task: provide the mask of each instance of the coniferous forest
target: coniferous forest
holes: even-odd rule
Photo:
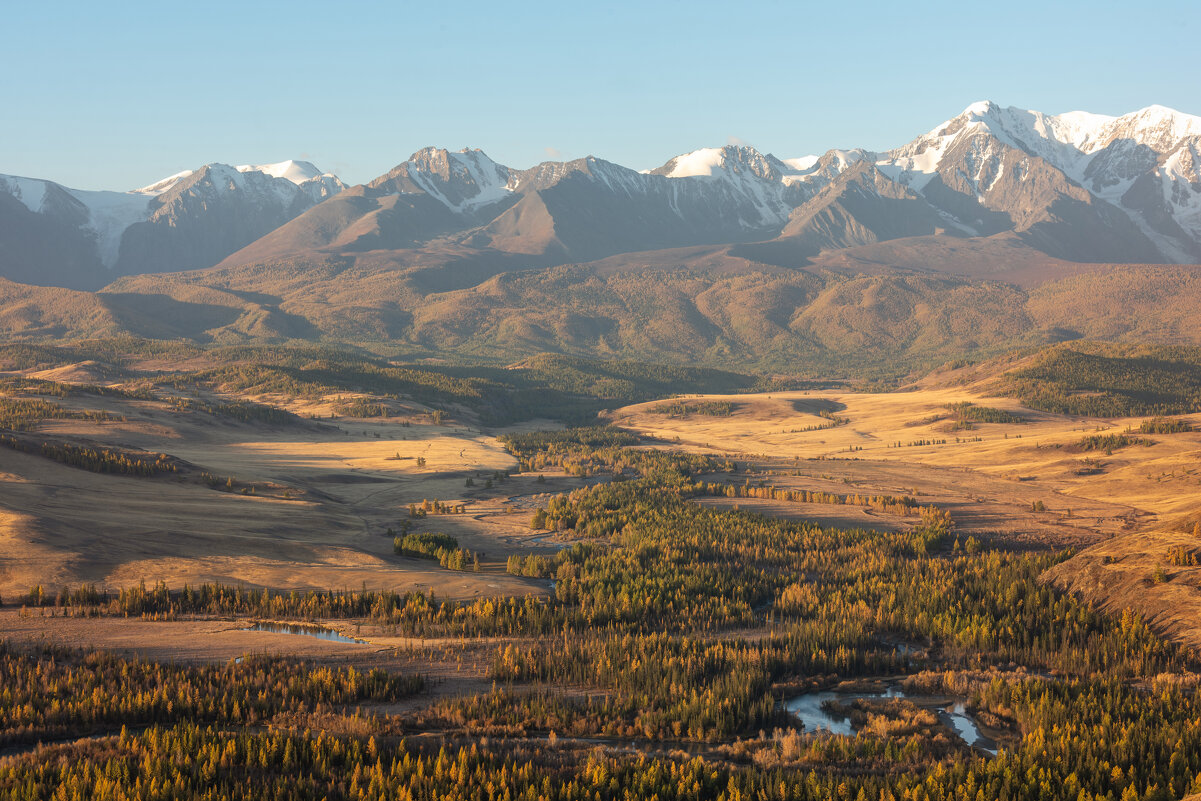
[[[419,673],[365,672],[260,656],[222,665],[167,665],[104,654],[7,646],[0,653],[0,795],[12,799],[309,798],[348,799],[990,799],[1173,799],[1201,789],[1201,711],[1194,654],[1158,636],[1137,615],[1100,612],[1038,579],[1062,554],[1012,552],[959,538],[951,515],[904,497],[788,495],[729,460],[630,447],[629,436],[606,428],[510,435],[504,442],[526,471],[562,467],[607,479],[552,499],[533,514],[537,528],[575,532],[576,543],[540,560],[510,561],[510,572],[554,580],[551,596],[452,602],[430,593],[351,591],[273,593],[220,585],[133,587],[113,593],[87,586],[8,599],[35,614],[162,619],[198,614],[369,621],[398,634],[490,648],[490,691],[397,707],[436,689]],[[912,517],[913,524],[897,532],[835,528],[698,505],[694,499],[717,496],[873,507]],[[789,712],[788,700],[817,690],[901,689],[903,693],[826,702],[856,725],[850,737],[806,728]],[[396,539],[399,553],[445,561],[460,550],[451,536],[409,534]],[[954,733],[929,699],[955,700],[987,737],[972,743]]]

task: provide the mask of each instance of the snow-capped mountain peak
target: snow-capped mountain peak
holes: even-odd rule
[[[336,213],[314,214],[309,241],[328,239],[330,219],[357,219],[361,208],[380,200],[381,219],[398,218],[395,241],[418,242],[428,233],[481,229],[466,240],[504,249],[554,234],[557,248],[577,236],[582,256],[605,252],[620,235],[646,249],[670,242],[748,241],[757,238],[809,236],[834,248],[855,241],[947,231],[975,237],[1012,231],[1053,256],[1094,260],[1201,262],[1201,118],[1155,104],[1117,117],[1076,110],[1052,115],[980,100],[904,145],[883,153],[850,148],[783,160],[743,144],[701,148],[678,155],[656,169],[639,172],[595,157],[545,162],[519,171],[495,162],[480,150],[427,147],[353,193]],[[211,266],[345,188],[340,179],[308,162],[294,159],[266,164],[208,164],[127,192],[84,192],[39,179],[0,175],[0,211],[14,218],[7,231],[38,230],[45,264],[65,263],[64,248],[74,249],[70,269],[81,275],[119,273]],[[593,234],[602,219],[615,224],[613,235]],[[36,276],[44,262],[26,258],[31,267],[23,276]]]
[[[1081,178],[1087,165],[1087,155],[1099,148],[1115,118],[1077,111],[1054,116],[1013,107],[1002,107],[990,101],[979,101],[968,106],[963,112],[903,146],[880,155],[876,165],[891,178],[919,190],[944,167],[945,159],[960,160],[969,150],[973,155],[971,160],[978,165],[997,155],[996,144],[1044,159],[1076,180]]]
[[[271,177],[287,179],[294,184],[299,185],[307,181],[332,173],[324,173],[311,163],[306,161],[289,160],[272,164],[258,165],[242,165],[235,168],[240,172],[260,172]]]
[[[456,151],[430,146],[413,153],[407,160],[371,183],[371,187],[388,187],[394,191],[423,192],[434,198],[455,212],[470,212],[510,197],[512,172],[509,168],[494,161],[481,149],[466,148]]]
[[[741,145],[727,145],[719,148],[704,148],[674,157],[661,167],[650,172],[670,178],[713,177],[748,174],[763,180],[777,181],[784,165],[772,156],[765,156],[752,147]]]
[[[318,192],[319,196],[326,196],[341,190],[345,186],[334,174],[322,171],[308,161],[288,160],[283,162],[261,165],[242,165],[235,167],[218,163],[211,163],[205,166],[237,182],[236,178],[228,173],[233,172],[244,174],[258,173],[270,178],[283,179],[297,186],[302,186],[311,182],[322,187],[324,191]],[[195,174],[198,170],[185,170],[140,188],[132,190],[132,192],[146,195],[159,195],[168,191],[184,180]]]
[[[816,192],[846,170],[866,158],[874,158],[873,154],[859,149],[845,150],[833,149],[820,156],[810,155],[804,157],[785,159],[780,162],[784,167],[781,180],[787,187],[803,187],[811,192]]]
[[[132,190],[131,193],[150,195],[157,195],[167,191],[179,182],[193,174],[195,170],[185,170],[162,179],[146,186]]]
[[[1012,107],[1004,108],[989,100],[970,104],[963,112],[893,153],[914,149],[914,145],[946,137],[959,135],[964,131],[989,133],[1009,145],[1032,151],[1036,155],[1063,156],[1062,149],[1065,145],[1078,156],[1096,153],[1119,139],[1126,139],[1162,153],[1186,137],[1201,136],[1201,117],[1187,114],[1162,106],[1154,105],[1116,117],[1082,111],[1072,111],[1054,115]]]
[[[936,175],[942,176],[943,186],[955,184],[981,202],[994,186],[1004,186],[1013,203],[1017,186],[1050,168],[1098,199],[1124,211],[1141,231],[1169,260],[1194,261],[1201,257],[1201,158],[1201,118],[1156,105],[1116,117],[1079,111],[1054,115],[984,102],[972,103],[962,113],[903,146],[878,157],[878,170],[893,180],[921,193]]]
[[[819,155],[808,155],[802,157],[786,159],[782,160],[788,167],[799,172],[807,172],[817,165],[821,158]]]
[[[234,167],[218,163],[180,172],[144,187],[126,192],[75,190],[50,181],[0,176],[0,192],[19,200],[30,213],[41,215],[38,225],[54,227],[56,239],[69,242],[84,263],[119,272],[142,270],[144,265],[186,267],[207,266],[246,243],[245,236],[264,234],[345,187],[340,180],[305,162],[288,161],[270,165]],[[234,209],[242,229],[233,234],[218,228],[207,230],[216,208]],[[202,244],[175,233],[185,229],[205,231]]]
[[[654,180],[667,179],[676,195],[684,191],[702,191],[720,199],[732,209],[741,227],[748,230],[769,228],[782,224],[801,200],[815,190],[808,186],[792,185],[802,170],[769,154],[763,154],[751,146],[730,144],[722,147],[698,149],[672,158],[660,167],[645,173]]]
[[[1162,132],[1177,138],[1188,136],[1201,135],[1201,116],[1188,114],[1160,105],[1152,105],[1114,119],[1117,124],[1129,123],[1135,130],[1142,132]]]
[[[674,178],[704,176],[712,176],[715,170],[720,170],[723,165],[723,148],[704,148],[673,158],[662,168],[666,177]]]

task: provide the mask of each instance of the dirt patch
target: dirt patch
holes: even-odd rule
[[[1174,549],[1184,562],[1201,560],[1201,541],[1189,533],[1171,530],[1156,530],[1121,535],[1091,547],[1046,572],[1044,579],[1080,596],[1089,602],[1118,615],[1129,608],[1162,632],[1201,652],[1201,565],[1173,563],[1170,552]]]

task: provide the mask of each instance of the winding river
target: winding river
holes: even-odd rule
[[[832,715],[825,707],[826,701],[836,701],[847,704],[857,699],[876,699],[899,698],[912,700],[922,706],[922,696],[910,696],[898,687],[890,686],[880,692],[839,692],[831,690],[807,693],[788,699],[784,703],[785,709],[801,721],[804,730],[812,732],[825,731],[835,735],[854,736],[856,732],[849,718]],[[957,700],[943,708],[936,710],[941,721],[947,725],[968,745],[993,755],[997,753],[994,743],[982,734],[977,723],[967,711],[964,700]]]

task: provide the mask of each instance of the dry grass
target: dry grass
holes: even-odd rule
[[[830,392],[778,393],[749,396],[705,396],[705,400],[738,400],[738,407],[729,418],[694,417],[674,418],[648,412],[649,403],[623,408],[610,415],[613,423],[660,439],[666,447],[730,454],[767,465],[795,459],[802,470],[807,460],[856,460],[858,467],[824,470],[843,473],[852,483],[886,475],[922,492],[922,482],[942,471],[955,471],[965,489],[978,488],[979,495],[1042,499],[1048,510],[1073,525],[1110,531],[1114,515],[1146,525],[1156,518],[1185,514],[1201,504],[1201,466],[1196,462],[1201,449],[1201,432],[1154,436],[1155,445],[1134,447],[1099,456],[1100,472],[1082,475],[1083,455],[1072,450],[1083,436],[1101,431],[1123,432],[1129,425],[1136,429],[1143,418],[1108,420],[1074,418],[1024,409],[1014,399],[989,397],[971,387],[882,394]],[[1022,414],[1027,423],[976,423],[971,431],[947,432],[947,406],[961,400]],[[818,409],[822,403],[837,405],[849,424],[820,430],[803,430],[830,421],[804,410],[806,404]],[[910,483],[889,466],[914,473]]]
[[[210,581],[277,588],[432,590],[447,598],[546,593],[545,583],[504,574],[507,555],[544,547],[531,542],[527,515],[506,513],[506,506],[529,507],[523,496],[570,489],[579,483],[562,476],[537,484],[534,476],[516,476],[490,489],[465,487],[465,477],[506,471],[516,464],[495,438],[459,424],[434,425],[417,413],[406,426],[403,419],[339,420],[280,427],[256,426],[201,414],[178,414],[155,402],[89,397],[70,401],[126,416],[126,422],[50,421],[42,427],[45,434],[173,454],[223,481],[232,476],[242,485],[274,486],[270,497],[220,491],[195,480],[134,478],[92,473],[7,449],[0,449],[0,596],[9,601],[38,583],[53,586],[86,582],[112,587],[164,580],[173,586]],[[428,498],[467,504],[468,515],[432,516],[417,523],[419,530],[445,531],[461,538],[462,545],[485,554],[484,573],[447,571],[430,562],[395,557],[387,531],[408,518],[408,505]]]

